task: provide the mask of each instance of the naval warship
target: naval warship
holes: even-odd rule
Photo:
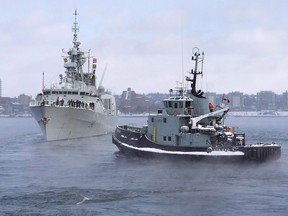
[[[44,73],[43,76],[43,87],[42,92],[37,95],[34,103],[29,105],[33,116],[38,123],[47,141],[69,139],[93,136],[109,133],[114,131],[116,124],[117,117],[115,97],[102,86],[103,77],[105,73],[106,66],[102,75],[100,82],[96,86],[96,71],[97,59],[90,57],[90,49],[87,53],[80,49],[80,44],[77,33],[79,30],[77,19],[77,9],[74,14],[75,18],[72,29],[74,34],[73,37],[73,47],[68,50],[63,57],[64,62],[65,74],[59,74],[60,81],[58,84],[54,84],[49,88],[44,87]],[[84,64],[88,61],[88,67],[84,70]],[[92,59],[92,67],[90,71],[90,58]]]
[[[191,70],[186,78],[187,84],[170,90],[170,96],[163,101],[164,108],[158,110],[157,114],[149,115],[147,125],[140,127],[125,125],[118,125],[112,137],[112,141],[118,148],[121,154],[128,156],[163,158],[164,157],[193,160],[213,160],[250,161],[265,161],[274,159],[278,159],[281,155],[281,146],[274,143],[263,143],[247,144],[245,137],[245,133],[237,132],[236,128],[225,125],[225,119],[229,111],[228,98],[223,98],[223,103],[218,106],[214,106],[207,98],[202,90],[198,89],[196,85],[198,77],[203,75],[203,71],[204,53],[201,53],[197,47],[192,50],[192,59],[195,63],[195,68]]]

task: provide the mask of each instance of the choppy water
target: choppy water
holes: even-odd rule
[[[116,156],[117,148],[111,143],[111,135],[107,135],[90,138],[51,142],[45,141],[36,123],[32,118],[24,119],[14,118],[0,119],[0,215],[222,215],[287,215],[288,209],[288,161],[287,157],[288,141],[287,127],[288,117],[240,117],[231,117],[226,120],[226,124],[237,125],[245,132],[248,142],[252,143],[256,141],[274,141],[282,145],[282,156],[280,160],[262,164],[247,165],[231,164],[212,164],[196,162],[180,162],[160,160],[129,159]],[[146,118],[121,118],[119,122],[133,122],[140,125],[146,122]],[[82,202],[84,197],[90,198]]]

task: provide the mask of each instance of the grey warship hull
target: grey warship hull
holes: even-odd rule
[[[70,139],[103,135],[103,134],[112,133],[116,125],[117,117],[116,115],[109,114],[105,113],[101,110],[97,112],[97,111],[89,109],[81,108],[54,106],[43,106],[30,106],[31,111],[35,119],[39,125],[47,141]]]

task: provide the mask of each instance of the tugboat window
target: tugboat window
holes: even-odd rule
[[[163,122],[166,123],[167,121],[167,119],[165,118],[163,118]]]
[[[169,106],[171,109],[172,105],[171,101],[168,101]]]
[[[178,103],[174,103],[174,108],[178,108]]]
[[[171,136],[168,136],[168,141],[171,141]]]
[[[163,136],[163,140],[166,141],[166,136]]]
[[[152,116],[151,121],[152,122],[154,122],[154,118]]]

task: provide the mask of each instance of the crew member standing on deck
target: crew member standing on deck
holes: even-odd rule
[[[214,108],[214,106],[210,101],[209,104],[209,108],[210,112],[213,112]]]

